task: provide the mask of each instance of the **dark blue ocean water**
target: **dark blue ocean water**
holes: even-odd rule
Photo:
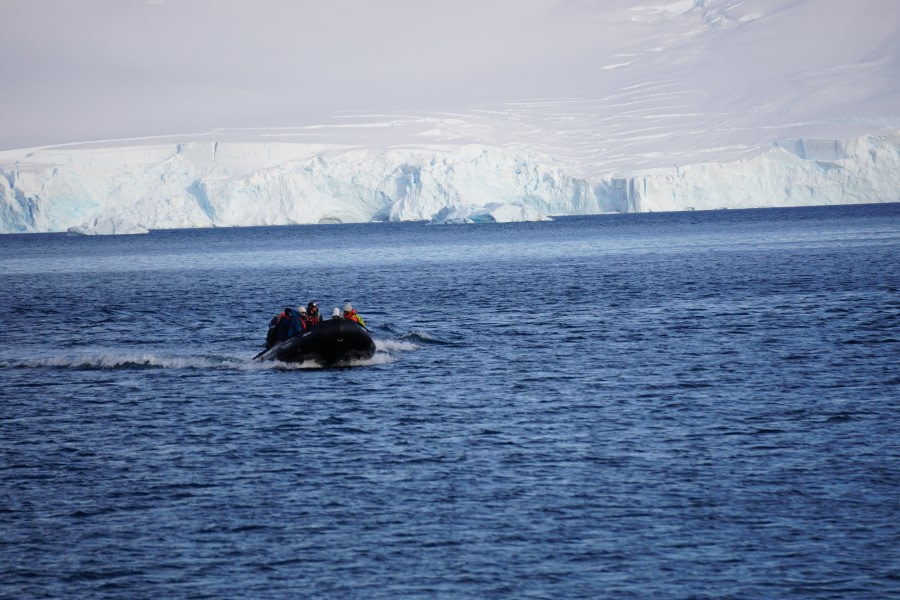
[[[845,207],[596,216],[537,223],[441,227],[414,223],[171,231],[122,238],[0,235],[0,598],[882,598],[900,595],[900,204]],[[324,312],[351,300],[373,330],[380,349],[373,360],[347,368],[316,369],[254,363],[270,318],[282,308],[317,300]]]

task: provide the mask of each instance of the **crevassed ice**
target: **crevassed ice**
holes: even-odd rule
[[[2,233],[67,231],[117,233],[163,228],[418,220],[448,222],[539,220],[551,215],[835,204],[900,201],[900,133],[847,140],[787,140],[752,158],[724,163],[709,162],[602,175],[593,178],[575,177],[550,157],[486,145],[441,146],[398,149],[324,147],[300,143],[204,142],[111,148],[66,148],[1,153],[0,161],[0,229]]]

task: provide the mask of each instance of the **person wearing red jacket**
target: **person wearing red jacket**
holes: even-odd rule
[[[311,327],[319,323],[321,319],[320,319],[318,307],[316,302],[310,301],[307,306],[307,326]]]

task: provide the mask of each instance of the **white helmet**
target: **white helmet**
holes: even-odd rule
[[[298,308],[298,312],[301,314],[307,314],[307,309],[303,306],[299,306]]]
[[[333,317],[340,317],[341,315],[339,308],[335,307],[332,314]]]
[[[344,312],[351,312],[353,309],[352,305],[349,302],[345,304],[344,308]]]

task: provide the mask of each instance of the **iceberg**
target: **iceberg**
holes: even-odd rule
[[[110,217],[99,217],[90,222],[68,228],[67,233],[71,235],[91,236],[98,235],[124,235],[145,234],[149,233],[149,230],[138,224],[125,220],[117,219]]]
[[[654,167],[589,177],[572,174],[573,168],[544,153],[505,146],[470,144],[391,148],[263,142],[202,142],[97,148],[79,147],[0,152],[0,233],[73,231],[79,233],[132,233],[150,229],[392,221],[467,222],[541,220],[553,215],[887,202],[900,202],[900,132],[841,140],[786,139],[755,155],[737,160]]]
[[[547,215],[535,209],[519,205],[499,203],[491,203],[484,206],[448,206],[441,209],[431,219],[431,224],[465,224],[488,223],[502,223],[532,221],[547,221],[551,220]]]

